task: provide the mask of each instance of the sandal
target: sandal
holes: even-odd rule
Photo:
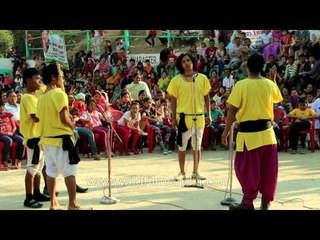
[[[25,207],[34,208],[34,209],[36,208],[40,208],[44,205],[40,203],[33,199],[32,199],[28,201],[26,200],[24,201],[24,205]]]

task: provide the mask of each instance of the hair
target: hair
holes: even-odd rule
[[[122,91],[120,95],[121,98],[125,96],[125,95],[129,95],[129,92],[127,91]]]
[[[191,59],[193,66],[193,70],[195,71],[197,70],[196,65],[196,59],[189,53],[181,53],[178,57],[176,61],[175,67],[176,66],[180,74],[184,74],[185,71],[182,66],[182,59],[186,56],[187,56]]]
[[[42,75],[43,79],[42,80],[45,85],[47,85],[51,83],[52,81],[52,76],[56,77],[60,76],[59,75],[58,67],[56,63],[52,63],[43,68],[43,77]]]
[[[137,72],[138,73],[134,73],[132,76],[132,79],[138,76],[139,75],[141,74]]]
[[[35,68],[30,68],[26,69],[23,73],[23,85],[26,85],[27,84],[27,80],[28,78],[32,79],[31,78],[36,75],[40,75],[40,72]]]
[[[160,104],[167,103],[167,99],[161,99],[160,102]]]
[[[134,105],[136,105],[140,106],[140,105],[139,101],[135,100],[133,102],[132,100],[131,107]]]
[[[264,65],[264,57],[261,55],[263,54],[257,53],[256,52],[252,54],[248,57],[247,64],[247,66],[250,72],[253,73],[258,73],[262,72]]]
[[[5,105],[4,101],[0,98],[0,106],[4,106]]]
[[[7,91],[6,95],[8,98],[11,94],[15,93],[15,91],[11,89]]]
[[[146,96],[143,100],[143,103],[145,103],[149,101],[149,100],[153,100],[151,98],[147,96],[147,98]]]
[[[158,90],[157,90],[156,94],[158,95],[159,94],[163,94],[164,92],[164,91],[160,89]]]
[[[140,90],[138,94],[138,96],[139,96],[144,93],[146,93],[146,91],[144,90]]]
[[[91,105],[89,104],[92,103],[93,102],[96,106],[96,104],[95,100],[91,99],[87,102],[87,106]]]
[[[304,97],[300,97],[298,100],[299,105],[301,103],[305,104],[306,103],[306,99]]]

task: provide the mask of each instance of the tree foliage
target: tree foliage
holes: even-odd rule
[[[15,43],[15,39],[11,31],[5,30],[0,30],[0,57],[6,57],[7,53],[9,52],[14,45]]]

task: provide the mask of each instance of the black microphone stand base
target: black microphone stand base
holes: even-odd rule
[[[220,202],[220,204],[226,206],[230,206],[232,204],[237,202],[234,198],[230,197],[226,198]]]
[[[110,197],[105,196],[103,197],[102,198],[100,202],[102,204],[108,205],[112,204],[116,204],[116,203],[120,202],[120,200],[114,197],[110,196]]]

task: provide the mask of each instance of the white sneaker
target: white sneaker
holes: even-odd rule
[[[186,178],[186,174],[184,174],[180,172],[174,179],[175,181],[179,181],[187,179]]]
[[[206,180],[206,178],[201,176],[199,173],[195,174],[194,172],[191,177],[192,179],[199,180]]]

